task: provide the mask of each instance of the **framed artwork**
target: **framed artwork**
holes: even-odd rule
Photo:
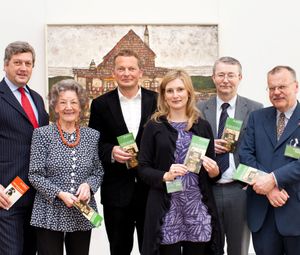
[[[140,82],[141,86],[152,90],[157,91],[160,83],[163,77],[169,70],[177,68],[182,68],[186,70],[192,78],[194,87],[196,91],[197,99],[206,99],[215,94],[215,87],[211,79],[212,69],[213,62],[218,58],[218,25],[212,25],[188,24],[174,25],[139,24],[131,25],[118,25],[114,24],[96,25],[62,25],[48,24],[46,30],[46,39],[48,88],[50,89],[52,85],[60,80],[67,78],[73,78],[87,89],[90,100],[99,96],[117,87],[117,85],[112,76],[113,60],[115,54],[122,49],[130,49],[136,52],[141,59],[143,70],[143,76]]]

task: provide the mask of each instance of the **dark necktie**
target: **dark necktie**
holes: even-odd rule
[[[280,113],[278,120],[277,127],[277,140],[279,140],[284,130],[285,126],[285,115],[284,113]]]
[[[223,132],[227,117],[229,117],[228,113],[227,112],[227,108],[231,105],[228,103],[223,103],[221,106],[222,110],[219,121],[218,134],[218,138],[219,140],[222,136]],[[216,157],[216,161],[219,167],[221,173],[225,172],[229,166],[229,153],[224,153],[222,154],[217,154]]]
[[[26,95],[23,87],[18,88],[18,90],[21,94],[21,103],[24,110],[33,126],[35,128],[39,127],[38,123],[33,110],[29,100]]]

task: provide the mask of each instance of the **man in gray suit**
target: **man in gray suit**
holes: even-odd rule
[[[217,92],[217,96],[210,99],[204,102],[200,102],[198,106],[204,118],[211,124],[215,139],[215,150],[220,170],[223,173],[221,179],[214,185],[213,190],[218,210],[222,233],[223,241],[224,246],[226,235],[227,249],[227,255],[247,255],[249,246],[250,232],[247,226],[246,215],[246,194],[242,184],[233,180],[232,175],[239,163],[238,148],[247,124],[249,113],[264,106],[259,103],[237,95],[238,86],[242,78],[242,68],[239,61],[231,57],[222,57],[216,61],[213,67],[213,73],[212,78],[215,84]],[[224,121],[228,117],[238,119],[244,121],[236,148],[233,153],[229,153],[228,148],[224,145],[228,142],[220,137],[224,128]]]

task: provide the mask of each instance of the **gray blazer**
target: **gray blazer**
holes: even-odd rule
[[[238,166],[239,162],[238,150],[239,150],[240,143],[243,137],[247,125],[249,114],[253,111],[263,108],[263,104],[257,102],[238,95],[237,97],[234,118],[244,121],[243,122],[243,123],[238,143],[237,148],[234,153],[234,155],[235,165]],[[214,97],[206,101],[202,101],[197,104],[197,106],[201,112],[203,118],[207,120],[210,124],[212,128],[215,139],[217,136],[216,113],[217,112],[216,107],[217,104],[216,97]]]

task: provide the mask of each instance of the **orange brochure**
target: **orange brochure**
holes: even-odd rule
[[[25,184],[23,180],[19,177],[17,176],[6,188],[4,192],[8,195],[11,202],[10,206],[7,209],[6,207],[7,211],[25,192],[29,189],[29,186]]]

